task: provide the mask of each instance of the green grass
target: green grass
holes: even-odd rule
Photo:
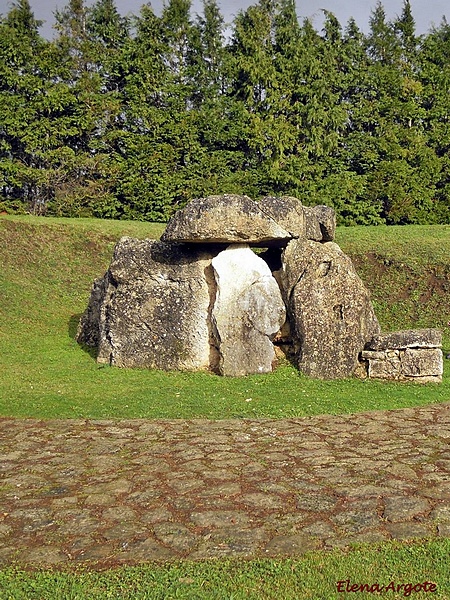
[[[410,598],[448,600],[450,593],[450,540],[442,539],[428,542],[390,543],[360,546],[345,552],[337,550],[326,553],[313,552],[297,559],[221,560],[159,564],[153,563],[135,567],[126,567],[100,572],[81,570],[73,572],[47,571],[24,572],[12,567],[0,571],[0,600],[98,600],[102,599],[157,600],[186,599],[192,600],[332,600],[345,597],[357,600],[370,597],[403,598],[408,597],[408,585],[415,585],[427,581],[436,585],[435,593],[411,592]],[[348,580],[353,584],[362,584],[397,587],[403,585],[399,592],[386,591],[382,595],[364,592],[338,593],[337,582]]]
[[[97,364],[92,356],[76,343],[75,334],[80,315],[86,307],[93,279],[103,274],[109,263],[115,242],[122,235],[141,237],[159,237],[164,227],[160,224],[82,219],[50,219],[27,217],[0,218],[1,249],[0,256],[0,415],[45,418],[133,418],[206,418],[289,417],[328,413],[346,413],[438,403],[450,399],[449,361],[445,361],[445,376],[442,384],[422,386],[350,379],[338,381],[316,381],[301,375],[288,363],[282,365],[272,374],[233,378],[222,378],[206,373],[182,373],[111,368]],[[384,330],[428,326],[445,327],[448,318],[450,267],[450,227],[340,228],[336,240],[352,257],[372,294],[379,318]],[[444,350],[448,352],[449,340],[446,334]],[[433,289],[427,287],[431,277],[434,283]],[[420,297],[427,290],[427,301]],[[415,279],[408,279],[413,271]]]

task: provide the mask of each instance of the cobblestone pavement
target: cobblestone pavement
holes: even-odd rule
[[[0,562],[67,567],[80,564],[98,567],[152,560],[195,559],[231,556],[294,556],[310,550],[379,540],[450,536],[450,402],[428,407],[348,415],[276,420],[119,420],[40,420],[0,418]]]

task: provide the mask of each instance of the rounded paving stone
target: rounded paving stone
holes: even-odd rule
[[[429,537],[434,533],[433,529],[425,524],[410,522],[399,522],[395,523],[386,523],[386,529],[393,539],[402,540],[418,538],[425,538]]]
[[[268,535],[264,530],[258,529],[247,529],[226,528],[215,531],[201,541],[197,550],[188,556],[189,560],[203,560],[213,557],[217,558],[222,557],[245,556],[250,556],[257,553],[260,548],[268,539]]]
[[[250,519],[245,513],[238,511],[219,511],[213,511],[195,512],[190,515],[190,520],[196,525],[207,528],[222,528],[230,526],[238,526],[247,525]]]
[[[310,536],[300,533],[299,534],[279,536],[272,539],[267,545],[265,549],[266,555],[271,556],[285,555],[290,556],[295,556],[318,549],[320,545],[319,541]]]
[[[149,537],[144,539],[131,542],[125,546],[123,546],[119,556],[121,562],[161,561],[179,558],[179,555],[172,549],[166,547],[151,537]]]
[[[20,557],[20,562],[26,564],[37,564],[46,567],[60,564],[68,561],[69,559],[68,555],[58,548],[50,547],[42,547],[32,548],[24,550]]]
[[[331,517],[331,520],[344,532],[351,535],[357,534],[367,529],[373,528],[381,525],[381,522],[377,514],[368,512],[358,511],[345,511]]]
[[[108,540],[115,540],[128,541],[149,531],[143,523],[132,521],[134,522],[122,522],[106,529],[102,531],[103,537]]]
[[[387,497],[383,500],[385,505],[383,514],[384,518],[391,522],[402,521],[416,517],[416,516],[430,511],[431,507],[430,503],[426,499],[400,496],[398,497]]]
[[[243,494],[240,498],[243,504],[251,506],[255,509],[266,510],[277,509],[281,509],[286,508],[286,500],[284,497],[272,494],[255,492],[256,493]]]
[[[185,552],[190,550],[197,545],[200,539],[198,535],[195,534],[182,524],[165,522],[161,523],[158,523],[153,526],[153,530],[157,538],[162,541],[165,545],[170,547],[179,552]]]
[[[337,498],[331,496],[316,494],[312,495],[306,495],[298,496],[297,501],[297,508],[303,510],[317,512],[330,512],[336,507],[338,500]]]
[[[102,520],[106,521],[107,520],[131,521],[137,519],[137,515],[136,511],[126,506],[113,506],[107,508],[103,510],[102,515]]]

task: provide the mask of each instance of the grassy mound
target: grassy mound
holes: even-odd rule
[[[3,216],[0,220],[2,243],[0,250],[0,416],[110,418],[194,418],[290,417],[324,413],[345,413],[366,410],[393,408],[440,402],[448,399],[450,386],[446,374],[442,385],[419,386],[368,381],[348,380],[327,382],[308,379],[288,364],[282,365],[272,374],[230,379],[203,373],[170,373],[158,371],[118,369],[97,365],[93,357],[74,341],[80,315],[86,307],[93,279],[103,274],[109,263],[114,245],[120,236],[159,237],[164,227],[160,224],[79,219],[80,220]],[[405,227],[359,227],[338,229],[336,241],[352,258],[360,275],[372,293],[375,308],[383,330],[422,327],[439,327],[445,331],[449,316],[448,300],[450,287],[450,226],[409,226]],[[449,335],[444,335],[444,352],[449,351]]]

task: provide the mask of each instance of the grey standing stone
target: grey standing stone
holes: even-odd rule
[[[98,334],[98,361],[121,367],[142,367],[172,370],[193,370],[209,368],[214,353],[208,321],[214,282],[212,273],[211,260],[218,250],[207,251],[203,248],[189,248],[152,240],[140,240],[124,237],[117,243],[110,267],[102,282],[96,282],[86,315],[82,319],[78,340],[95,340]]]
[[[281,286],[286,305],[295,352],[299,369],[309,376],[328,379],[352,376],[358,366],[358,357],[367,342],[381,331],[371,303],[369,294],[355,270],[349,257],[345,255],[337,245],[331,242],[321,244],[306,240],[299,239],[291,241],[283,253],[283,267],[276,275]]]
[[[216,297],[212,312],[212,318],[220,357],[219,370],[222,375],[239,376],[254,373],[270,372],[275,355],[272,340],[285,321],[285,309],[279,288],[266,263],[260,258],[246,245],[232,245],[211,260],[217,285]]]

